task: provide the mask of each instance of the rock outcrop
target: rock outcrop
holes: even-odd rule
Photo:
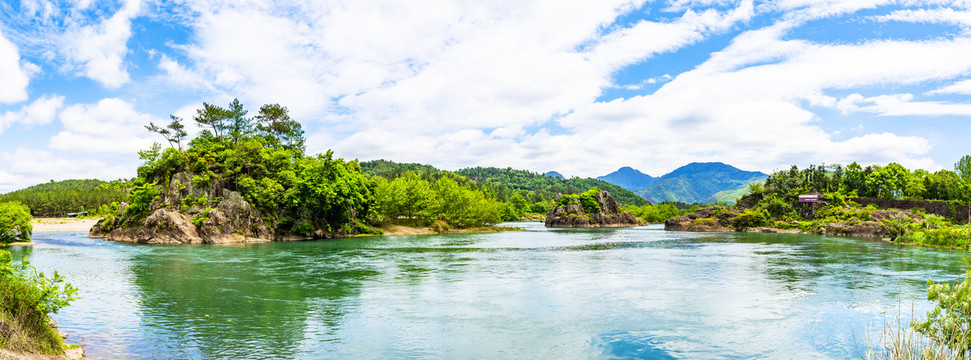
[[[732,226],[735,217],[736,217],[740,211],[720,206],[706,208],[700,209],[690,214],[685,215],[668,219],[665,222],[665,230],[672,231],[714,232],[721,232],[736,231]]]
[[[134,223],[123,215],[128,206],[124,204],[119,206],[121,216],[104,218],[91,228],[88,236],[102,238],[107,240],[143,244],[209,244],[272,241],[285,241],[304,240],[329,237],[325,234],[320,232],[305,235],[299,235],[287,233],[274,233],[267,225],[258,210],[251,206],[239,192],[226,189],[218,184],[202,187],[194,186],[189,173],[179,173],[173,175],[167,186],[161,187],[159,197],[152,202],[150,207],[151,211],[147,217]]]
[[[556,206],[546,214],[545,227],[617,227],[634,226],[638,224],[631,213],[621,213],[618,203],[613,199],[607,191],[600,191],[595,197],[597,208],[593,209],[585,209],[583,205],[578,202],[562,203],[563,195],[558,195],[554,202]]]

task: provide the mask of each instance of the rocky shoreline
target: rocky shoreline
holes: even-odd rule
[[[764,226],[755,226],[751,227],[739,226],[736,221],[743,210],[725,207],[710,207],[697,210],[693,213],[682,216],[671,218],[665,221],[665,230],[672,231],[711,232],[738,232],[771,233],[806,234],[866,237],[889,239],[894,238],[894,232],[885,220],[895,217],[905,217],[915,221],[921,219],[919,215],[907,210],[877,210],[870,213],[871,219],[863,221],[837,221],[815,224],[809,229],[804,229],[801,223],[794,221],[776,221],[775,224],[786,227]]]

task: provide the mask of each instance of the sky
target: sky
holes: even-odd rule
[[[105,180],[134,177],[139,161],[137,152],[165,139],[144,129],[149,122],[166,125],[171,114],[190,120],[203,102],[225,106],[237,97],[253,115],[262,104],[281,103],[306,130],[308,152],[332,150],[341,158],[423,163],[450,170],[478,166],[510,167],[540,172],[557,171],[567,176],[596,177],[628,165],[656,177],[691,162],[721,161],[743,169],[769,172],[794,165],[899,163],[909,168],[950,169],[971,147],[971,1],[803,0],[753,1],[693,0],[621,1],[525,0],[171,1],[25,0],[0,3],[0,193],[51,180],[94,178]]]

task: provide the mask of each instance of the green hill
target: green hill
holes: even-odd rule
[[[588,178],[576,178],[567,179],[525,170],[518,170],[509,168],[481,167],[458,169],[453,173],[469,179],[496,196],[500,200],[506,202],[512,201],[517,194],[530,203],[548,202],[559,194],[574,194],[581,193],[595,187],[608,191],[621,204],[642,205],[648,203],[643,198],[628,190],[601,180]],[[431,177],[440,172],[448,172],[428,165],[405,163],[397,163],[385,160],[376,160],[361,163],[363,172],[373,176],[380,176],[388,179],[392,179],[410,171],[423,173]]]
[[[644,199],[632,192],[613,184],[598,179],[573,177],[569,179],[561,179],[525,170],[517,170],[509,168],[502,169],[491,167],[478,167],[458,170],[456,173],[478,182],[494,185],[500,193],[506,189],[531,193],[530,198],[535,202],[552,200],[558,193],[567,194],[574,194],[581,193],[595,187],[609,192],[614,199],[623,204],[642,205],[648,203]]]
[[[87,179],[71,179],[73,180],[53,181],[35,185],[8,193],[0,196],[0,201],[18,201],[28,206],[33,216],[46,217],[53,217],[64,216],[69,213],[86,211],[94,213],[103,205],[125,201],[128,188],[127,182],[121,181],[106,182],[101,180]]]

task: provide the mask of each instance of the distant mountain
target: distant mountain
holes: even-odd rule
[[[748,183],[764,180],[768,175],[760,172],[744,171],[720,162],[690,163],[660,177],[655,178],[629,167],[624,167],[610,174],[597,178],[633,191],[653,203],[671,201],[689,203],[711,203],[718,202],[733,203],[740,197],[748,192]]]
[[[648,195],[656,201],[677,201],[687,203],[711,203],[719,201],[733,204],[738,198],[746,193],[748,184],[766,179],[768,175],[760,172],[750,171],[744,171],[720,162],[712,162],[710,163],[692,163],[681,167],[659,178],[654,184],[636,193]]]
[[[655,183],[658,179],[630,167],[623,167],[607,175],[596,177],[598,179],[614,184],[629,190],[634,191],[645,188]]]
[[[545,172],[544,176],[553,178],[561,180],[565,180],[565,177],[561,174],[555,171],[550,171],[546,173]]]

